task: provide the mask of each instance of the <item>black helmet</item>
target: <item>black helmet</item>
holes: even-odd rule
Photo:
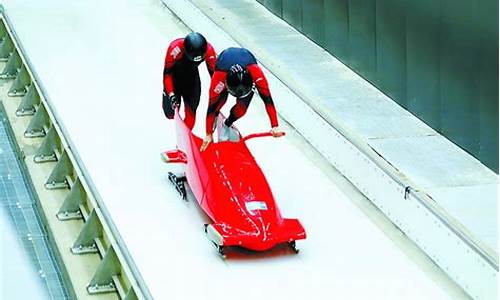
[[[187,58],[191,61],[196,62],[202,62],[205,56],[207,49],[207,43],[205,38],[201,34],[196,32],[192,32],[187,35],[184,40],[184,44],[185,54]]]
[[[247,70],[238,64],[231,66],[228,72],[226,78],[226,85],[228,90],[230,94],[236,97],[244,97],[248,95],[252,90],[253,85],[253,81],[251,76]]]

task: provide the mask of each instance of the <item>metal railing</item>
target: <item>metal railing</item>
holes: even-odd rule
[[[75,238],[71,251],[74,255],[84,255],[90,253],[98,253],[102,259],[96,268],[91,280],[87,284],[86,289],[89,294],[116,292],[121,299],[153,299],[145,283],[107,209],[66,130],[49,99],[45,90],[22,46],[4,8],[0,6],[1,19],[0,26],[0,61],[6,61],[6,65],[0,73],[0,79],[14,79],[7,95],[11,97],[23,97],[15,114],[19,117],[29,117],[30,121],[24,133],[24,139],[41,139],[33,159],[36,164],[44,164],[48,162],[55,162],[54,166],[44,185],[47,190],[56,190],[65,189],[69,190],[57,215],[60,222],[78,219],[83,220],[80,233]]]

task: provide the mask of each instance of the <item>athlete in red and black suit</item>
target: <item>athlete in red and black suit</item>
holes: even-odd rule
[[[226,129],[230,127],[233,123],[245,114],[252,98],[254,93],[253,90],[254,85],[264,103],[271,125],[271,132],[275,138],[284,135],[279,130],[277,116],[273,101],[270,92],[267,80],[258,64],[256,59],[252,53],[248,50],[243,48],[228,48],[220,53],[217,59],[215,67],[215,71],[212,77],[209,93],[209,102],[207,111],[206,126],[206,137],[201,148],[202,152],[214,138],[212,137],[215,119],[223,105],[225,104],[229,93],[237,98],[236,103],[231,109],[230,114],[223,124]]]
[[[213,74],[216,60],[216,54],[213,48],[205,39],[201,34],[194,32],[189,34],[184,38],[177,39],[171,42],[168,48],[165,59],[163,81],[164,88],[162,105],[165,114],[168,119],[172,119],[174,115],[174,107],[180,104],[181,97],[184,102],[185,119],[184,120],[188,128],[193,129],[196,118],[196,112],[200,99],[201,84],[198,69],[199,65],[205,60],[210,77]]]

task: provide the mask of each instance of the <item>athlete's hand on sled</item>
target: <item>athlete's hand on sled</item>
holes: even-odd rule
[[[173,109],[174,109],[180,105],[180,101],[179,97],[178,97],[175,95],[170,95],[169,98],[170,104]]]
[[[169,95],[167,95],[165,90],[163,90],[162,95],[163,101],[167,101],[169,97],[167,96]]]
[[[271,132],[271,133],[275,138],[278,137],[284,136],[285,134],[284,132],[280,130],[278,126],[274,127],[273,127],[270,132]]]
[[[174,117],[174,110],[171,105],[171,103],[169,97],[166,93],[164,89],[162,95],[162,105],[163,111],[167,119],[173,119]]]
[[[205,138],[200,148],[200,151],[204,151],[209,145],[213,140],[213,138],[212,134],[208,134]]]

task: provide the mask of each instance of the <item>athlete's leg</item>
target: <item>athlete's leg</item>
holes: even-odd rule
[[[226,119],[225,124],[226,126],[230,127],[234,122],[240,118],[245,114],[253,96],[253,92],[251,92],[251,93],[243,98],[238,98],[235,105],[231,108],[230,114],[228,118]]]
[[[194,80],[191,87],[187,88],[183,93],[184,108],[185,116],[185,122],[187,127],[191,130],[193,129],[195,124],[196,118],[196,111],[199,104],[201,91],[201,84],[198,72],[196,72]]]

